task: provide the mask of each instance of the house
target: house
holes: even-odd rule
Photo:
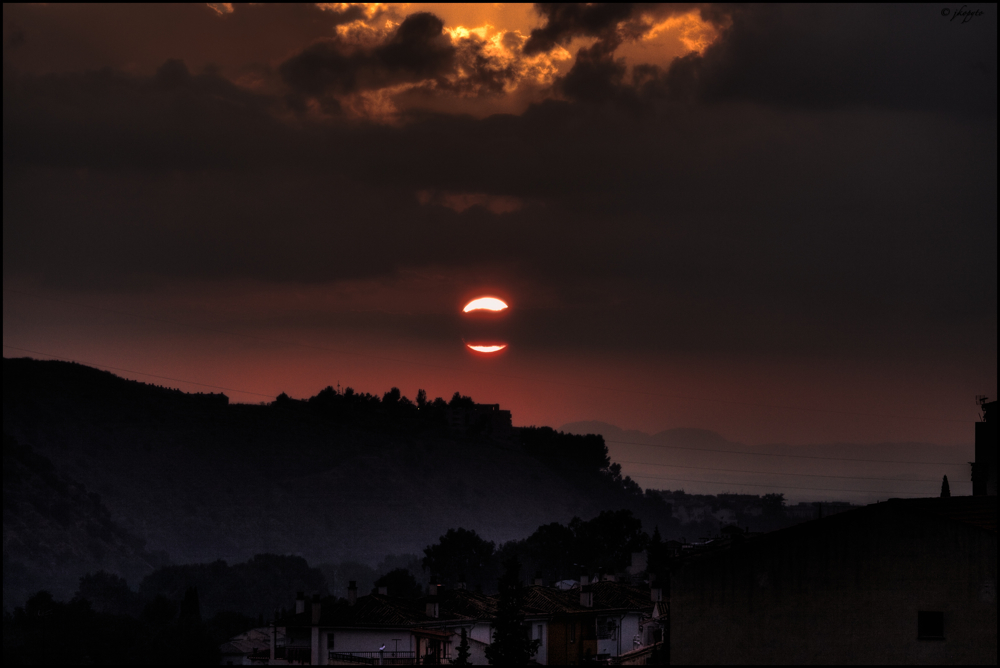
[[[840,513],[767,534],[722,544],[716,549],[688,551],[672,563],[669,587],[669,656],[672,663],[997,663],[996,541],[996,497],[974,496],[918,499],[896,499]]]
[[[486,664],[486,649],[491,642],[499,599],[462,588],[449,589],[433,584],[427,596],[415,601],[390,597],[383,592],[359,598],[353,582],[347,600],[315,597],[309,602],[300,591],[294,613],[275,620],[268,634],[269,652],[260,655],[270,664],[340,664],[377,663],[382,665],[447,664],[454,658],[463,628],[470,643],[470,660],[475,664]],[[540,664],[576,664],[589,659],[608,660],[647,644],[662,640],[662,636],[644,632],[644,624],[655,621],[657,596],[644,589],[609,580],[563,590],[538,584],[524,588],[525,633],[541,642],[533,660]],[[231,641],[225,647],[237,659],[236,644]]]
[[[512,415],[510,411],[501,409],[499,404],[473,404],[469,406],[451,406],[447,408],[446,413],[449,426],[453,432],[465,434],[471,432],[489,435],[499,438],[508,438],[513,434],[512,421]]]
[[[493,625],[497,609],[497,598],[471,591],[462,586],[453,590],[439,585],[431,585],[431,595],[420,601],[430,619],[422,624],[418,632],[425,630],[439,632],[440,644],[434,645],[434,638],[426,637],[423,645],[418,646],[419,656],[426,657],[431,654],[443,663],[454,658],[463,628],[469,641],[470,660],[473,664],[482,665],[487,663],[485,650],[492,641]]]
[[[530,627],[530,637],[542,641],[534,660],[543,665],[558,665],[577,664],[590,660],[609,660],[644,645],[643,623],[652,616],[654,605],[649,590],[609,580],[590,583],[588,578],[582,578],[583,584],[568,590],[537,585],[525,587],[525,621]]]
[[[463,627],[469,640],[471,662],[478,664],[486,664],[485,649],[492,639],[492,622],[496,612],[496,598],[463,589],[448,589],[433,584],[428,596],[415,601],[390,597],[383,589],[377,594],[358,597],[356,585],[352,582],[348,589],[348,599],[306,600],[301,591],[297,597],[295,613],[276,620],[272,627],[274,634],[269,660],[270,664],[353,665],[367,662],[388,665],[447,664],[454,657]],[[283,647],[278,640],[283,636]]]
[[[357,586],[351,586],[347,600],[330,598],[322,600],[317,596],[307,602],[301,592],[297,596],[295,613],[275,620],[272,626],[272,637],[269,664],[287,664],[330,665],[359,663],[358,659],[383,661],[390,658],[394,664],[414,663],[417,652],[428,647],[428,639],[437,640],[439,649],[441,639],[439,632],[420,633],[419,627],[431,618],[408,602],[377,594],[357,598]],[[282,633],[285,637],[284,648],[276,642]]]

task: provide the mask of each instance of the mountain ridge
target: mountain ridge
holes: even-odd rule
[[[307,402],[281,398],[267,405],[230,404],[223,395],[194,395],[118,378],[112,374],[72,363],[4,358],[4,432],[50,460],[58,471],[100,495],[114,523],[143,540],[150,552],[166,552],[174,563],[241,562],[261,553],[299,555],[316,564],[355,560],[373,565],[389,554],[418,553],[451,528],[467,527],[496,542],[527,537],[543,524],[593,517],[606,509],[632,509],[650,526],[667,522],[667,505],[650,506],[640,494],[625,489],[606,471],[575,469],[571,458],[544,460],[518,442],[479,434],[452,434],[443,418],[426,422],[413,404],[390,392],[383,399],[324,390]],[[556,433],[542,429],[532,432],[544,443]],[[428,416],[446,404],[442,401],[425,406]],[[571,447],[594,442],[566,436]]]

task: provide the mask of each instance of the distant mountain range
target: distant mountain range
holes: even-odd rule
[[[954,495],[971,495],[970,462],[974,459],[973,422],[969,424],[969,444],[965,446],[946,446],[924,443],[823,444],[805,445],[772,444],[748,445],[730,441],[712,431],[697,429],[672,429],[653,434],[624,429],[604,422],[586,421],[565,424],[559,429],[572,434],[602,434],[612,460],[621,463],[623,472],[635,478],[642,486],[660,489],[683,489],[690,493],[709,494],[732,492],[755,494],[782,492],[791,501],[844,501],[863,505],[895,496],[938,496],[943,475],[947,475]]]
[[[352,559],[374,565],[388,554],[419,553],[450,528],[471,528],[490,541],[527,537],[542,524],[596,516],[603,509],[632,508],[650,528],[668,518],[650,516],[641,499],[593,472],[574,471],[571,461],[541,460],[516,440],[452,434],[443,420],[439,429],[411,428],[376,398],[326,413],[317,403],[283,399],[268,405],[232,405],[221,395],[196,395],[122,379],[108,372],[66,362],[3,359],[5,464],[4,525],[4,606],[22,603],[24,593],[45,588],[66,599],[83,573],[103,569],[128,577],[131,582],[167,559],[175,563],[244,561],[258,553],[298,554],[314,565]],[[17,484],[8,488],[8,471]]]

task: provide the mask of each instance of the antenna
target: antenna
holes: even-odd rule
[[[985,405],[988,401],[988,397],[985,395],[976,395],[976,401],[985,412]],[[979,414],[980,421],[984,421],[984,414]]]

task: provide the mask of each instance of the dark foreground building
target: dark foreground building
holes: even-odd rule
[[[997,454],[998,442],[997,428],[996,401],[987,402],[984,396],[981,400],[982,411],[982,420],[975,424],[975,461],[972,465],[973,496],[979,496],[985,495],[997,497]]]
[[[892,500],[743,541],[719,552],[682,557],[672,566],[670,657],[672,663],[909,663],[914,664],[997,663],[997,508],[995,495],[966,497]]]

